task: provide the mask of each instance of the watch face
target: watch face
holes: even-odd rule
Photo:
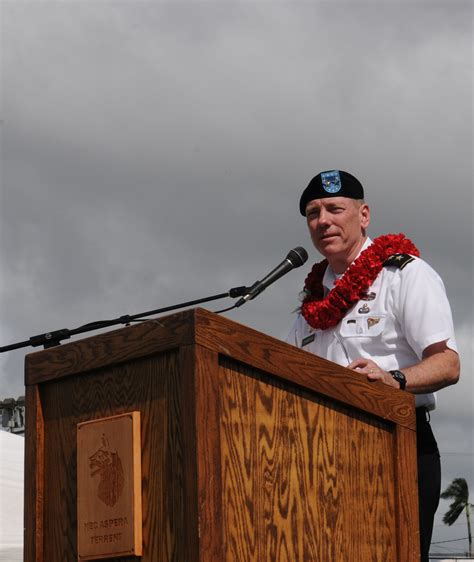
[[[399,383],[400,387],[403,391],[406,385],[406,378],[404,374],[400,371],[396,370],[392,371],[389,371],[394,379]]]

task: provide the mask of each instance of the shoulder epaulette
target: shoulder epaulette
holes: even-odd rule
[[[410,263],[416,259],[408,254],[394,254],[384,261],[383,266],[395,266],[401,270]]]

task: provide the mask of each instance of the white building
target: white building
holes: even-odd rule
[[[23,500],[24,446],[24,437],[12,433],[0,430],[0,562],[21,562],[23,558]]]

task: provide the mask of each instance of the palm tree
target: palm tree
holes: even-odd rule
[[[453,499],[454,501],[450,505],[448,510],[443,517],[443,522],[450,526],[457,520],[460,514],[464,511],[466,512],[467,525],[468,529],[469,552],[469,556],[472,557],[472,538],[471,533],[470,510],[474,505],[469,503],[469,491],[467,481],[463,478],[455,478],[444,492],[442,492],[440,497],[443,499]]]

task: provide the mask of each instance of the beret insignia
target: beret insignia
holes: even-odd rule
[[[321,181],[323,189],[328,193],[334,194],[340,191],[342,186],[341,185],[341,180],[340,175],[338,170],[332,170],[334,171],[322,172],[321,175]]]

